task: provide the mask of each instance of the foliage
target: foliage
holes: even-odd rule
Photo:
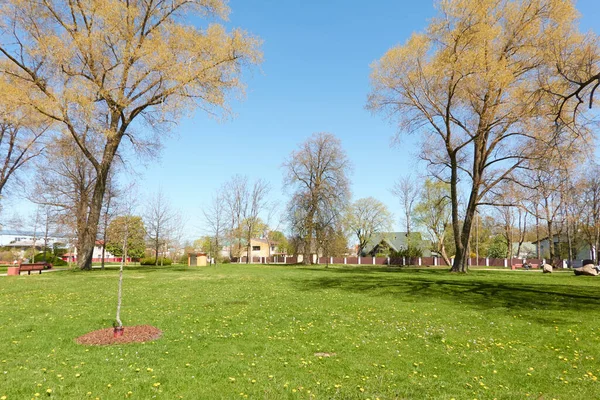
[[[42,252],[37,254],[36,254],[34,258],[34,262],[43,262],[45,258],[46,262],[50,263],[54,266],[65,266],[69,264],[65,261],[49,252],[46,253],[44,258],[44,253]]]
[[[0,260],[6,262],[11,263],[11,262],[19,257],[19,252],[15,251],[14,250],[7,247],[5,248],[0,249]]]
[[[392,257],[408,257],[413,258],[422,257],[423,252],[421,248],[419,247],[414,246],[399,250],[398,251],[390,250],[389,256]]]
[[[439,2],[439,15],[432,20],[424,33],[413,34],[405,44],[390,49],[373,67],[371,78],[373,88],[369,100],[368,107],[385,115],[399,125],[398,134],[419,133],[423,144],[420,156],[428,163],[430,173],[449,183],[456,256],[452,270],[465,270],[467,249],[476,207],[487,201],[494,188],[506,180],[514,179],[515,172],[524,167],[527,160],[540,158],[559,141],[570,143],[584,140],[587,135],[572,135],[571,131],[556,128],[550,115],[555,111],[556,101],[548,93],[561,93],[564,85],[551,86],[552,76],[564,80],[556,71],[556,55],[573,48],[583,38],[576,26],[576,11],[572,1],[556,0],[532,1],[482,1],[451,0]],[[548,84],[543,91],[540,81],[546,78]]]
[[[443,182],[427,179],[424,184],[421,190],[420,198],[414,209],[415,219],[416,224],[425,228],[431,239],[434,251],[442,255],[446,262],[449,263],[449,258],[446,249],[445,242],[451,218],[451,211],[449,190],[449,186]]]
[[[155,260],[157,260],[153,257],[149,257],[145,258],[140,259],[140,265],[144,265],[146,266],[150,265],[154,266],[155,264]],[[158,259],[158,263],[157,265],[169,266],[173,263],[172,259],[159,257]],[[184,263],[187,264],[188,260],[186,255]]]
[[[110,223],[107,230],[107,238],[106,249],[111,253],[118,257],[123,256],[123,247],[126,231],[127,233],[127,256],[133,258],[140,258],[144,256],[146,248],[145,238],[146,234],[142,218],[138,216],[120,216],[113,219]]]
[[[3,39],[0,43],[0,74],[16,87],[12,91],[22,96],[13,99],[38,115],[51,118],[57,128],[71,137],[94,170],[96,177],[86,209],[87,225],[83,231],[77,230],[80,269],[89,269],[108,176],[114,160],[127,153],[121,151],[123,139],[128,137],[134,148],[151,153],[156,152],[163,135],[186,111],[198,107],[212,114],[228,114],[228,97],[243,90],[242,73],[245,66],[261,63],[260,40],[239,29],[228,32],[219,21],[227,19],[229,11],[225,0],[113,1],[91,0],[83,2],[60,0],[38,2],[34,1],[11,0],[2,2],[0,17]],[[148,129],[138,128],[144,121]]]
[[[291,254],[293,253],[288,253],[291,248],[287,238],[282,232],[278,231],[268,231],[269,239],[277,248],[279,253]]]
[[[358,254],[362,254],[365,247],[375,233],[383,232],[391,230],[392,220],[392,216],[385,204],[372,197],[359,199],[349,207],[346,219],[347,226],[355,234],[358,241]]]
[[[488,258],[505,258],[508,250],[508,245],[506,239],[503,235],[497,235],[493,237],[493,238],[489,246],[488,251]]]

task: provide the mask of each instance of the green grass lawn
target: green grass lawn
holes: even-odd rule
[[[110,327],[114,318],[118,274],[115,267],[87,272],[64,271],[22,277],[0,277],[0,399],[26,399],[40,397],[66,399],[148,399],[153,398],[176,399],[426,399],[597,399],[600,392],[600,278],[572,276],[572,272],[544,275],[537,271],[476,271],[466,275],[450,274],[444,270],[423,269],[266,266],[229,265],[216,267],[188,268],[131,267],[124,276],[123,318],[125,325],[151,324],[163,330],[163,337],[152,343],[87,348],[76,344],[73,339],[93,330]],[[330,357],[318,357],[314,353],[335,353]]]

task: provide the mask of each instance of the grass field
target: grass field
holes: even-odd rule
[[[0,277],[0,399],[56,398],[61,399],[148,399],[153,398],[176,399],[377,399],[599,399],[600,393],[600,278],[576,277],[569,273],[542,274],[537,271],[476,271],[464,276],[440,270],[357,267],[314,268],[229,265],[202,269],[133,267],[125,273],[123,318],[125,325],[151,324],[165,331],[162,338],[152,343],[89,348],[75,344],[74,338],[93,330],[110,327],[114,318],[117,268],[87,272],[66,271],[19,277]]]

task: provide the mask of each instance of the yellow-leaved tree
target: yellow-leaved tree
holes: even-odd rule
[[[531,159],[543,157],[546,148],[556,141],[558,135],[574,135],[572,130],[555,128],[552,113],[556,108],[558,99],[547,94],[564,90],[564,80],[544,79],[546,90],[542,90],[539,73],[556,74],[551,54],[559,43],[576,43],[583,38],[576,27],[577,13],[572,2],[567,0],[440,0],[437,4],[439,12],[424,33],[414,34],[405,44],[392,48],[372,67],[372,88],[367,108],[382,113],[399,124],[399,134],[416,133],[423,138],[421,156],[428,164],[430,173],[450,185],[451,215],[456,251],[451,271],[465,271],[469,239],[476,207],[490,202],[490,191],[502,181],[509,179]]]
[[[96,180],[90,201],[85,229],[77,232],[78,264],[83,269],[90,268],[103,197],[110,168],[124,138],[137,147],[154,142],[158,137],[147,138],[147,132],[161,133],[179,118],[183,112],[199,107],[210,113],[219,114],[228,112],[226,101],[230,94],[242,91],[241,73],[244,66],[261,62],[260,40],[240,30],[228,31],[218,22],[227,18],[229,10],[225,0],[4,0],[0,6],[0,73],[27,96],[26,105],[36,112],[55,121],[55,127],[70,135],[96,172]],[[195,26],[187,23],[193,17]]]

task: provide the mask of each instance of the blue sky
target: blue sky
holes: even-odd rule
[[[234,174],[243,174],[252,179],[263,178],[272,184],[271,196],[282,208],[287,201],[281,165],[287,156],[314,132],[330,132],[339,137],[354,166],[351,178],[353,199],[372,196],[384,202],[394,214],[395,228],[401,230],[399,204],[389,191],[396,179],[409,173],[415,175],[422,169],[416,158],[417,149],[413,138],[403,138],[400,146],[390,144],[397,129],[379,115],[373,115],[365,109],[369,86],[370,65],[390,48],[407,40],[413,31],[422,31],[436,12],[432,1],[373,0],[368,2],[340,0],[230,0],[232,11],[228,25],[245,29],[263,40],[264,64],[246,75],[247,95],[244,101],[232,103],[236,118],[220,123],[198,113],[191,119],[182,121],[174,137],[166,142],[161,159],[142,172],[144,179],[143,192],[162,186],[175,206],[187,216],[187,235],[191,238],[205,233],[200,211],[216,190]],[[578,1],[578,8],[582,14],[581,29],[600,31],[600,3],[596,0]]]
[[[373,115],[365,109],[369,86],[370,64],[382,56],[392,46],[405,42],[413,31],[422,31],[436,11],[431,1],[374,0],[368,1],[314,0],[230,0],[231,14],[228,26],[242,28],[263,39],[264,63],[246,75],[247,95],[243,102],[232,102],[235,118],[220,123],[198,112],[175,128],[173,136],[164,142],[164,149],[160,158],[149,165],[136,167],[141,194],[150,193],[161,186],[174,206],[185,216],[187,237],[191,239],[205,233],[200,211],[216,190],[234,174],[243,174],[252,179],[262,178],[271,183],[271,198],[282,206],[288,201],[282,186],[283,171],[280,167],[286,157],[314,132],[330,132],[339,137],[354,167],[351,177],[353,199],[372,196],[384,202],[395,215],[395,228],[400,230],[398,202],[388,191],[396,178],[410,173],[417,174],[420,169],[416,159],[417,149],[412,138],[405,138],[400,146],[390,146],[396,129],[379,115]],[[600,3],[596,0],[580,0],[577,7],[583,15],[581,22],[582,29],[600,32]]]

